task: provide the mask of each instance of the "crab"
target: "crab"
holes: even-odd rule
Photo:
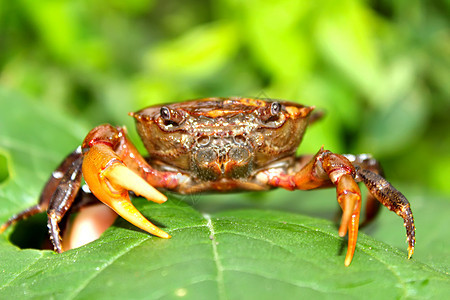
[[[335,186],[337,193],[337,201],[342,209],[342,214],[338,233],[341,238],[348,234],[348,245],[344,264],[349,267],[354,255],[359,225],[361,202],[361,193],[357,182],[363,182],[368,190],[365,219],[364,223],[368,223],[375,217],[380,203],[403,218],[407,236],[408,258],[413,255],[415,242],[415,229],[413,216],[408,199],[385,180],[379,163],[369,155],[336,154],[322,147],[315,155],[295,156],[307,126],[315,120],[317,115],[312,113],[314,108],[292,102],[267,99],[236,98],[208,98],[146,108],[130,115],[135,119],[138,132],[150,156],[144,158],[130,141],[125,128],[104,124],[93,129],[88,133],[81,146],[67,156],[49,179],[42,192],[39,203],[13,216],[0,228],[1,233],[14,222],[47,210],[49,234],[55,250],[63,253],[59,224],[66,213],[78,200],[82,177],[95,197],[132,224],[153,235],[163,238],[170,238],[171,236],[147,220],[133,205],[130,199],[129,191],[158,203],[163,203],[168,198],[158,190],[167,190],[182,194],[209,192],[261,191],[280,187],[289,190],[308,190]]]

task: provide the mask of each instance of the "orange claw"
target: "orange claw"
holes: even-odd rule
[[[128,194],[129,190],[143,196],[149,200],[159,203],[165,202],[167,198],[126,166],[108,145],[99,143],[92,146],[85,155],[82,168],[83,173],[85,180],[93,194],[101,201],[113,209],[118,214],[125,219],[136,226],[149,233],[162,238],[170,238],[171,236],[157,227],[145,218],[132,204]]]
[[[349,266],[352,260],[355,250],[358,232],[361,203],[361,197],[359,188],[352,176],[348,174],[345,174],[341,176],[337,185],[337,195],[338,201],[343,211],[343,213],[339,230],[339,236],[344,237],[348,229],[349,236],[348,237],[348,247],[345,262],[345,266]]]

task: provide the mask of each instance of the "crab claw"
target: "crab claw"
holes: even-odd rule
[[[119,215],[134,225],[151,234],[163,238],[170,238],[170,235],[157,227],[145,218],[132,204],[127,191],[132,191],[137,194],[157,203],[163,203],[168,199],[149,184],[142,178],[127,167],[107,144],[99,143],[92,146],[85,155],[82,168],[85,180],[93,194],[101,201],[110,207]]]
[[[143,179],[123,164],[123,163],[115,161],[108,167],[103,171],[103,176],[108,179],[112,186],[119,186],[127,190],[132,190],[137,196],[142,196],[151,201],[158,203],[164,203],[167,199],[167,197],[154,188]]]
[[[339,236],[344,237],[348,229],[348,244],[347,253],[345,259],[345,266],[349,266],[352,260],[355,250],[358,232],[361,201],[361,197],[359,189],[356,183],[350,174],[344,174],[340,179],[337,186],[337,195],[338,201],[343,211],[343,212],[339,229]]]

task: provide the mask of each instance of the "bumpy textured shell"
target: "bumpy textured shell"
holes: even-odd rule
[[[152,161],[158,161],[196,176],[208,180],[215,180],[222,177],[233,178],[241,178],[249,175],[253,172],[277,160],[294,154],[301,141],[303,134],[308,123],[308,117],[313,108],[286,101],[268,100],[244,98],[208,98],[199,100],[149,107],[138,112],[131,114],[136,120],[137,129],[149,154]]]

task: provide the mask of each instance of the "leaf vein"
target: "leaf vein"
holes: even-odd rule
[[[215,234],[216,236],[215,230],[213,226],[211,217],[207,214],[203,214],[203,216],[207,222],[206,226],[209,228],[210,232],[210,236],[213,254],[213,259],[215,263],[217,271],[217,275],[218,293],[220,298],[222,299],[226,299],[226,295],[225,291],[226,291],[224,283],[223,272],[224,269],[218,253],[217,246],[217,244],[215,240]]]
[[[39,257],[38,257],[30,264],[9,281],[4,284],[4,285],[0,287],[0,290],[8,286],[18,278],[19,276],[27,271],[34,265],[44,256],[43,253],[44,252],[36,252],[39,253]]]
[[[89,283],[99,275],[108,267],[114,263],[114,262],[127,253],[132,249],[138,246],[143,243],[147,239],[142,239],[130,246],[125,248],[122,252],[115,256],[110,260],[105,263],[100,267],[98,267],[95,269],[97,272],[94,272],[92,276],[88,277],[86,281],[77,288],[72,295],[69,296],[65,299],[75,299]]]

